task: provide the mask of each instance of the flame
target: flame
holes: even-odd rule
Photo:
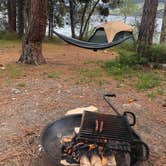
[[[89,146],[89,150],[92,150],[96,148],[97,147],[93,144],[90,144]]]

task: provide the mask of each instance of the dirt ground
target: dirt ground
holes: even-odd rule
[[[142,165],[153,166],[162,166],[166,165],[166,108],[161,105],[166,100],[166,96],[158,97],[152,100],[147,97],[144,92],[138,92],[132,87],[125,84],[121,84],[110,76],[109,77],[97,70],[96,72],[101,74],[92,73],[92,76],[87,76],[86,71],[90,71],[96,68],[96,64],[101,61],[111,59],[116,56],[116,52],[104,51],[95,52],[74,47],[66,44],[62,45],[45,44],[43,48],[44,54],[47,61],[46,65],[39,66],[21,65],[15,63],[18,59],[21,49],[20,45],[16,44],[0,47],[0,131],[0,166],[46,166],[45,162],[40,151],[40,135],[44,127],[49,123],[63,116],[67,110],[79,107],[83,107],[93,105],[99,108],[100,112],[109,113],[113,113],[101,97],[105,93],[114,93],[118,96],[113,102],[120,112],[127,110],[134,112],[137,118],[137,123],[135,129],[150,148],[150,159]],[[130,99],[136,99],[136,102],[129,103]]]

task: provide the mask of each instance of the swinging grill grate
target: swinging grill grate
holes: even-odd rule
[[[114,141],[129,142],[133,139],[132,134],[131,128],[125,116],[109,115],[91,112],[85,111],[82,117],[82,120],[79,134],[78,135],[78,139],[90,141],[101,142],[101,140]]]

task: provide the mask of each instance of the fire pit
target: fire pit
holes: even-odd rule
[[[103,114],[86,111],[82,114],[74,115],[70,115],[63,118],[54,122],[46,127],[42,135],[42,145],[49,159],[56,165],[60,165],[61,160],[65,160],[71,164],[76,163],[80,163],[81,157],[86,155],[90,159],[94,154],[98,156],[102,159],[107,158],[114,154],[118,164],[120,162],[119,155],[121,158],[127,154],[129,156],[130,166],[134,165],[138,161],[142,161],[147,159],[149,155],[149,148],[134,131],[131,126],[135,126],[136,119],[134,114],[130,112],[126,112],[122,115],[116,110],[108,100],[107,97],[115,97],[115,95],[109,94],[103,96],[106,101],[116,113],[118,115]],[[128,119],[129,115],[133,120],[131,124]]]

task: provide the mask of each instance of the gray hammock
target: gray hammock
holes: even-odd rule
[[[54,31],[55,34],[60,38],[66,42],[73,45],[83,48],[87,49],[91,49],[95,51],[105,49],[118,45],[127,40],[131,38],[133,38],[133,34],[132,36],[131,34],[127,36],[120,39],[114,41],[110,43],[100,43],[88,42],[76,39],[69,37],[66,36],[58,33]]]

